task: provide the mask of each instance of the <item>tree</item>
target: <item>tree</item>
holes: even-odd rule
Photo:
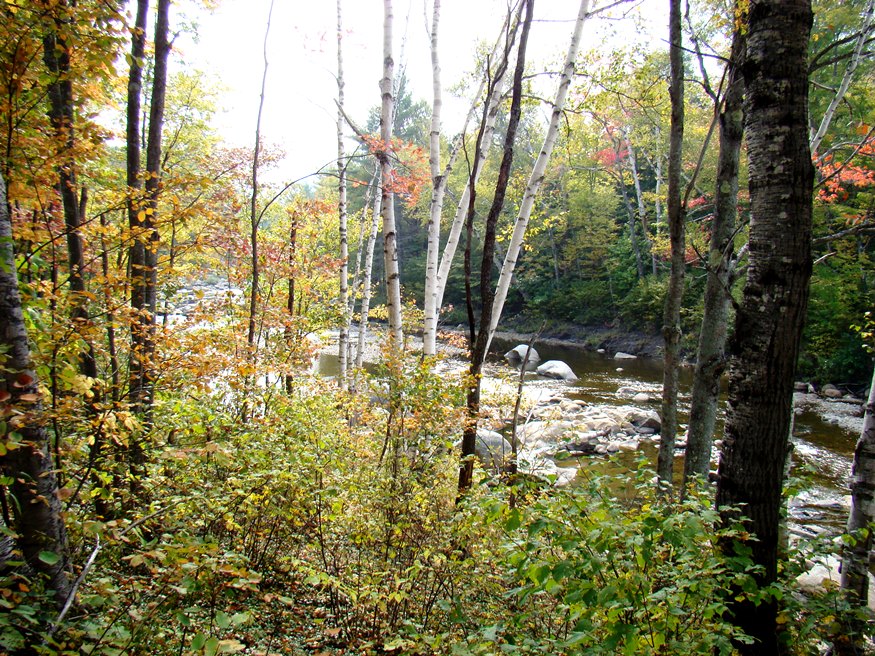
[[[391,0],[384,0],[383,76],[380,85],[382,98],[380,124],[380,146],[376,154],[381,166],[381,211],[383,223],[383,241],[384,267],[386,279],[390,337],[394,352],[400,352],[403,347],[403,334],[401,308],[400,277],[394,207],[394,194],[392,190],[393,171],[391,147],[394,110],[393,82],[394,64],[392,49],[392,34],[393,16]]]
[[[811,232],[813,171],[808,140],[808,112],[807,45],[813,17],[810,0],[777,1],[757,0],[750,3],[746,23],[748,39],[744,73],[747,93],[745,127],[749,160],[750,224],[750,263],[731,343],[732,361],[727,419],[718,475],[717,502],[724,524],[732,522],[740,512],[755,540],[744,545],[761,571],[755,576],[759,589],[766,589],[777,577],[781,495],[792,406],[792,388],[811,275]],[[757,603],[740,594],[729,605],[737,626],[753,639],[753,644],[736,644],[740,654],[780,654],[777,618],[778,600],[771,596]],[[734,543],[723,543],[726,553],[734,553]]]
[[[680,340],[681,336],[680,315],[686,264],[685,259],[685,209],[682,202],[681,173],[684,126],[684,74],[680,0],[671,0],[669,13],[670,48],[669,52],[671,73],[670,89],[671,103],[671,125],[669,149],[667,205],[671,253],[671,267],[668,290],[665,302],[662,333],[664,342],[663,385],[662,398],[662,425],[657,467],[657,475],[662,486],[671,489],[675,442],[677,431],[677,405]]]
[[[458,488],[460,494],[464,493],[472,484],[478,418],[480,406],[481,374],[491,334],[490,330],[495,294],[492,287],[492,268],[498,217],[503,207],[513,161],[515,137],[521,114],[522,83],[528,37],[532,21],[533,0],[526,0],[520,5],[519,12],[526,11],[522,24],[513,79],[511,103],[501,162],[489,211],[485,221],[480,272],[479,330],[475,316],[474,301],[471,286],[471,253],[473,230],[474,206],[476,198],[474,180],[477,174],[475,170],[469,174],[471,191],[466,220],[465,278],[469,333],[470,366],[466,404],[467,418],[463,432]],[[480,150],[487,117],[484,112],[475,150]],[[506,43],[506,53],[512,47],[513,36]]]
[[[710,465],[712,440],[716,419],[721,374],[725,368],[725,350],[732,269],[733,247],[732,240],[735,230],[740,153],[743,134],[743,104],[744,92],[742,70],[744,51],[744,35],[736,29],[733,36],[732,50],[725,74],[725,92],[722,99],[715,99],[719,104],[719,153],[707,267],[707,278],[702,319],[692,388],[687,447],[684,462],[684,489],[693,475],[707,476]]]
[[[12,479],[10,487],[16,511],[10,527],[15,531],[15,542],[26,563],[36,571],[46,576],[48,586],[54,593],[57,606],[62,607],[71,593],[70,566],[67,551],[66,529],[62,519],[58,480],[52,460],[50,436],[44,422],[41,394],[31,357],[19,290],[12,234],[12,227],[4,177],[0,176],[0,326],[3,372],[0,393],[0,410],[3,416],[3,433],[0,438],[3,454],[0,461],[4,474]]]
[[[488,337],[486,346],[487,350],[498,324],[502,312],[518,257],[524,241],[525,233],[535,200],[545,176],[546,169],[558,135],[559,126],[568,92],[572,81],[583,27],[589,15],[589,0],[581,0],[577,17],[553,105],[550,123],[541,148],[525,189],[511,239],[501,269],[490,316]]]
[[[851,486],[851,507],[847,524],[847,531],[851,536],[851,543],[844,548],[841,571],[841,588],[852,594],[852,604],[862,608],[868,608],[869,580],[869,556],[873,542],[871,527],[875,521],[875,445],[875,370],[873,376],[865,409],[863,429],[855,447]],[[864,651],[856,634],[841,636],[835,645],[837,654],[858,654]],[[853,628],[859,628],[859,622],[852,622]]]
[[[348,346],[350,325],[352,320],[351,313],[348,309],[349,281],[348,263],[349,259],[347,220],[347,166],[343,139],[344,111],[344,85],[342,35],[342,0],[337,0],[337,80],[338,96],[337,133],[338,205],[340,254],[341,264],[339,274],[339,303],[344,313],[340,329],[338,344],[340,369],[339,374],[339,383],[343,388],[346,384],[349,351]]]

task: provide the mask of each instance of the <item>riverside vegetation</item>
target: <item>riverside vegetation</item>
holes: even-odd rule
[[[873,0],[693,2],[683,21],[679,0],[670,0],[671,45],[611,40],[607,24],[646,18],[626,2],[550,2],[568,15],[542,21],[532,0],[503,4],[492,44],[470,50],[471,74],[455,86],[471,103],[471,121],[454,134],[440,131],[439,1],[429,3],[434,99],[418,100],[403,65],[395,70],[392,2],[383,0],[383,33],[365,36],[383,44],[380,104],[366,116],[351,116],[345,102],[343,1],[337,1],[337,153],[314,181],[279,180],[287,144],[272,144],[262,130],[262,110],[272,101],[266,54],[252,148],[228,145],[212,125],[224,95],[214,75],[187,66],[176,38],[213,0],[5,0],[0,10],[0,652],[16,656],[283,654],[857,654],[871,647],[873,626],[865,592],[871,531],[864,511],[847,533],[788,537],[780,499],[805,486],[804,476],[784,477],[793,378],[861,393],[873,371],[873,126]],[[592,330],[672,345],[661,420],[677,410],[670,378],[679,368],[675,346],[692,359],[702,332],[721,342],[706,363],[716,404],[721,370],[732,363],[725,436],[712,428],[697,442],[707,457],[713,439],[725,438],[717,485],[693,472],[688,485],[673,486],[672,472],[614,460],[602,475],[582,465],[571,486],[560,469],[484,465],[474,456],[478,428],[522,429],[530,408],[517,378],[490,387],[483,365],[498,325],[556,336]],[[851,554],[857,586],[800,588],[797,575]],[[560,73],[525,54],[554,22],[572,33]],[[339,334],[337,378],[313,376],[312,359],[328,332]],[[438,320],[465,331],[441,335],[469,359],[451,367],[434,345]],[[872,451],[861,437],[854,503],[866,488]],[[378,355],[362,355],[376,319],[389,324]],[[571,454],[613,450],[598,436],[573,443]],[[679,431],[668,429],[660,462],[671,464]],[[874,441],[872,399],[862,437]],[[274,4],[269,2],[263,47],[267,54]],[[715,299],[724,318],[705,322]],[[422,353],[409,343],[422,326]]]

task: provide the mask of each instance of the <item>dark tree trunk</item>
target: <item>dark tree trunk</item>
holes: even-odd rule
[[[480,271],[480,307],[479,330],[475,330],[471,309],[473,305],[468,280],[470,273],[470,264],[466,268],[466,286],[468,293],[469,321],[471,325],[471,360],[469,370],[470,386],[467,393],[467,416],[463,433],[461,461],[458,483],[458,492],[462,495],[472,484],[477,425],[480,405],[481,374],[488,344],[494,294],[492,275],[497,222],[503,206],[513,161],[515,136],[521,115],[522,82],[525,64],[525,54],[532,18],[534,0],[526,0],[521,7],[525,12],[517,54],[517,62],[514,74],[511,105],[503,153],[492,203],[486,221]],[[472,175],[472,191],[468,217],[469,243],[473,216],[473,187],[475,171]],[[484,117],[478,137],[478,150],[485,123],[485,108]],[[466,260],[470,261],[470,246],[466,250]]]
[[[680,339],[681,335],[680,314],[685,274],[685,212],[681,200],[681,171],[684,124],[684,104],[682,34],[681,23],[681,0],[670,0],[671,127],[668,166],[668,187],[667,210],[670,236],[671,266],[668,290],[665,303],[663,324],[664,352],[664,369],[662,403],[662,426],[657,468],[660,485],[670,488],[672,484],[675,439],[678,427],[677,416],[677,404]]]
[[[745,124],[749,163],[749,186],[751,206],[749,271],[731,342],[732,361],[726,431],[718,474],[717,505],[726,524],[734,518],[730,506],[749,518],[746,529],[757,538],[745,544],[762,573],[756,577],[761,588],[773,583],[777,576],[781,496],[792,406],[792,387],[807,299],[812,263],[810,258],[813,172],[808,139],[808,103],[807,48],[812,19],[811,0],[754,0],[749,4],[747,54],[743,68],[747,96]],[[737,626],[754,639],[753,645],[736,644],[740,655],[782,654],[777,622],[778,602],[767,599],[756,605],[742,597],[740,601],[733,599],[730,609]],[[732,554],[735,544],[724,543],[723,550]]]
[[[13,505],[16,510],[12,527],[16,534],[16,545],[26,563],[35,570],[46,576],[48,587],[54,591],[57,607],[63,606],[71,591],[70,571],[65,527],[62,520],[57,478],[52,464],[49,434],[42,422],[43,411],[38,384],[31,360],[27,332],[23,316],[13,249],[12,230],[4,178],[0,177],[0,344],[5,354],[3,371],[0,380],[5,405],[20,411],[21,423],[16,423],[13,416],[5,430],[18,432],[21,445],[0,458],[4,474],[13,480],[9,489],[15,500]],[[1,436],[4,442],[11,439],[8,432]]]
[[[736,30],[726,78],[726,90],[719,118],[719,151],[715,190],[715,203],[708,259],[708,270],[701,327],[693,382],[687,446],[684,467],[684,488],[694,475],[706,477],[710,467],[712,443],[716,419],[721,375],[725,368],[725,348],[727,336],[727,319],[730,300],[731,270],[733,250],[731,241],[735,230],[740,152],[743,135],[743,113],[744,83],[741,70],[744,53],[744,35]]]

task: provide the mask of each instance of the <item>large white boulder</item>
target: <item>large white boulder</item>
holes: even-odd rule
[[[526,365],[527,370],[532,371],[536,369],[538,364],[541,360],[540,356],[533,346],[530,350],[528,345],[520,344],[504,354],[505,359],[511,366],[520,366],[528,350],[529,353]]]
[[[551,378],[563,380],[570,382],[578,380],[578,378],[567,363],[557,360],[550,360],[537,367],[536,371],[539,375]]]

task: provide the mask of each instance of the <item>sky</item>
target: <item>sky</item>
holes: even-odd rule
[[[286,182],[308,176],[329,164],[336,155],[336,0],[274,0],[267,51],[268,68],[261,132],[266,141],[283,147],[287,158],[272,176]],[[183,17],[197,22],[196,35],[184,34],[176,41],[173,66],[202,71],[208,80],[215,80],[223,89],[214,123],[223,141],[234,146],[253,146],[264,61],[263,44],[271,0],[222,0],[214,11],[202,11]],[[451,135],[460,131],[469,101],[452,97],[447,90],[458,84],[471,67],[478,42],[494,42],[505,13],[506,0],[442,0],[439,51],[444,92],[444,132]],[[379,83],[382,73],[383,2],[379,0],[343,0],[345,104],[349,116],[364,125],[369,109],[380,102]],[[396,70],[403,61],[415,97],[431,102],[432,79],[426,13],[431,20],[431,0],[394,0],[394,43]],[[565,53],[579,6],[579,0],[537,0],[528,57],[537,71],[557,68]],[[663,0],[637,0],[636,9],[648,17],[645,24],[650,33],[638,34],[631,20],[594,18],[586,25],[581,50],[635,40],[659,41],[668,24]],[[552,96],[555,83],[545,79],[544,96]],[[594,7],[611,4],[603,0]]]

